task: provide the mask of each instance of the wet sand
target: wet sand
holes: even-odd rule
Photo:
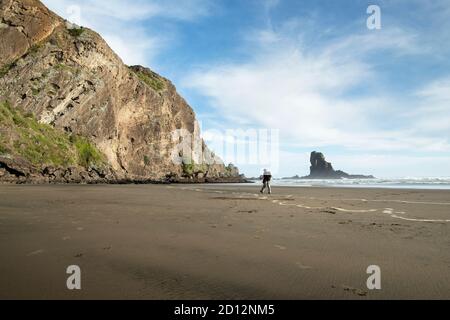
[[[89,186],[73,185],[69,186],[0,186],[0,299],[7,299],[261,299],[450,299],[450,191],[426,190],[316,188],[276,188],[271,196],[257,194],[258,187],[207,185]],[[70,265],[80,265],[82,290],[70,292],[66,287],[66,268]],[[378,265],[381,269],[381,290],[369,290],[366,285],[368,265]]]

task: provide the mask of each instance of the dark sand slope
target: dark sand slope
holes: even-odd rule
[[[450,191],[302,188],[278,188],[270,198],[254,194],[258,187],[204,186],[107,186],[0,186],[0,298],[64,298],[212,299],[302,299],[319,298],[323,299],[438,298],[450,299],[450,221]],[[82,268],[82,291],[73,292],[66,289],[66,267],[75,264]],[[366,286],[368,265],[380,265],[382,273],[382,291],[369,291]]]

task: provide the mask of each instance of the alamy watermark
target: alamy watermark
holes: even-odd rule
[[[380,6],[376,5],[369,5],[367,9],[367,14],[371,15],[367,18],[366,26],[367,25],[368,30],[380,30],[382,27],[381,14],[381,10]]]
[[[271,170],[275,174],[279,169],[279,158],[280,154],[279,133],[279,129],[273,129],[251,128],[247,129],[205,130],[200,136],[200,125],[196,124],[193,132],[183,129],[179,129],[172,132],[172,140],[176,145],[173,149],[171,155],[172,162],[177,165],[188,165],[192,164],[207,165],[230,163],[240,166],[246,165],[264,167]]]
[[[381,268],[376,265],[372,265],[367,268],[366,273],[370,275],[367,280],[366,284],[368,289],[371,290],[381,290]]]
[[[72,265],[68,267],[67,266],[66,273],[70,275],[67,279],[66,283],[67,289],[72,290],[81,290],[81,268],[76,265]]]

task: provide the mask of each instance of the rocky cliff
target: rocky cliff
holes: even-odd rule
[[[310,169],[310,175],[302,178],[303,179],[340,179],[344,178],[349,179],[372,179],[375,177],[371,176],[359,175],[352,175],[347,173],[340,170],[335,170],[330,162],[327,162],[323,153],[313,151],[311,154],[310,159],[311,166]]]
[[[125,65],[96,32],[71,24],[49,10],[38,0],[0,0],[0,105],[0,180],[6,181],[85,182],[146,181],[205,179],[216,180],[239,179],[238,169],[232,166],[226,167],[207,147],[201,139],[194,112],[170,81],[144,67]],[[182,140],[181,133],[190,135],[191,152],[177,147]],[[69,156],[65,158],[60,154],[62,149]],[[188,162],[192,157],[196,162]]]

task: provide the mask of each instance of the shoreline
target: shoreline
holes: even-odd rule
[[[169,185],[180,186],[192,185],[199,186],[244,186],[257,188],[263,184],[259,181],[249,180],[239,182],[235,181],[222,181],[200,182],[186,181],[182,182],[150,181],[130,181],[103,182],[88,182],[82,183],[60,182],[47,182],[43,183],[23,182],[14,182],[0,181],[0,186],[107,186],[111,185],[126,186],[139,186],[152,185],[171,186]],[[310,188],[339,189],[357,189],[380,190],[431,191],[450,191],[450,185],[441,187],[434,185],[396,185],[335,185],[327,184],[307,185],[297,184],[299,185],[271,183],[272,188],[280,189],[291,188],[295,189],[302,188],[306,189]]]
[[[145,180],[117,180],[106,182],[102,180],[98,181],[72,182],[50,181],[51,182],[43,181],[18,181],[14,182],[6,181],[0,181],[0,186],[5,185],[38,185],[42,186],[49,185],[166,185],[175,184],[179,185],[194,184],[198,185],[221,184],[252,184],[253,182],[245,179],[243,180],[239,178],[231,178],[227,179],[210,179],[212,180],[207,182],[201,181],[194,181],[190,180],[174,182],[172,181]]]

